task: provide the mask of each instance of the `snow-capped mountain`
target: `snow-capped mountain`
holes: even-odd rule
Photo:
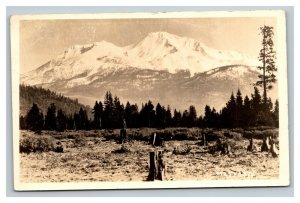
[[[252,85],[257,79],[258,73],[254,70],[258,63],[257,59],[235,51],[222,51],[211,48],[196,40],[178,36],[164,32],[157,32],[149,34],[138,43],[123,47],[119,47],[111,43],[104,41],[86,45],[74,45],[55,58],[49,61],[40,67],[21,76],[21,83],[42,86],[69,96],[78,98],[80,102],[91,105],[97,100],[101,99],[108,89],[118,95],[121,99],[139,103],[145,102],[149,99],[165,104],[169,104],[175,108],[183,109],[195,104],[199,109],[203,109],[205,104],[209,104],[218,108],[225,104],[232,92],[240,88],[244,94],[250,94],[253,89]]]
[[[73,78],[77,80],[68,85],[87,84],[91,82],[92,75],[101,72],[104,74],[121,69],[125,69],[129,67],[135,67],[143,69],[160,70],[166,70],[171,73],[175,73],[179,70],[189,70],[192,74],[206,71],[216,67],[234,64],[252,65],[256,65],[256,60],[238,52],[232,51],[221,51],[210,48],[203,44],[193,39],[181,37],[164,32],[156,32],[149,34],[139,43],[123,47],[119,47],[111,43],[104,41],[86,45],[76,45],[71,47],[65,51],[56,58],[49,61],[41,67],[22,76],[22,81],[32,84],[40,84],[53,82]],[[88,76],[90,80],[86,80]]]

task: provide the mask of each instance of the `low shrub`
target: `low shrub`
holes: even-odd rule
[[[174,148],[173,153],[173,154],[178,155],[186,155],[190,153],[191,149],[192,149],[190,145],[185,145],[185,146],[180,148],[178,147]]]
[[[224,136],[231,139],[238,140],[242,140],[243,136],[242,134],[237,132],[227,131],[228,132],[224,132]]]
[[[55,151],[55,147],[54,140],[52,137],[43,135],[39,136],[31,135],[26,135],[28,136],[21,137],[19,143],[19,147],[20,153],[42,152]]]
[[[219,139],[224,138],[224,133],[221,131],[217,131],[209,130],[205,129],[204,131],[203,129],[203,134],[207,135],[206,136],[206,141],[215,141]]]
[[[254,139],[262,139],[267,136],[270,136],[274,138],[278,138],[279,134],[278,129],[269,129],[265,130],[258,130],[244,131],[243,136],[244,138],[248,138],[248,139],[252,137]]]

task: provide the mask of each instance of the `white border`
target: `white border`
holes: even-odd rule
[[[239,11],[229,12],[225,11],[211,12],[179,12],[157,13],[140,13],[86,14],[65,14],[33,15],[13,16],[11,19],[11,32],[12,84],[13,110],[13,122],[14,162],[14,175],[19,173],[19,149],[18,144],[19,136],[19,132],[18,128],[19,124],[19,20],[48,19],[109,19],[148,18],[188,18],[241,17],[276,17],[278,21],[278,52],[279,80],[280,127],[279,133],[280,135],[280,147],[281,151],[280,158],[280,175],[278,180],[238,180],[194,181],[150,182],[116,182],[70,183],[21,183],[17,175],[14,178],[14,184],[15,190],[63,190],[67,189],[71,190],[94,189],[110,189],[163,188],[182,188],[205,187],[238,187],[242,186],[246,187],[255,186],[284,186],[289,185],[289,172],[288,127],[288,114],[287,109],[288,105],[287,96],[287,72],[286,51],[285,16],[283,11],[274,11],[267,10],[263,11]]]

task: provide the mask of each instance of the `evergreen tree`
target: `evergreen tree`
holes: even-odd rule
[[[194,127],[198,124],[196,124],[197,118],[197,113],[195,108],[192,104],[189,108],[188,118],[188,122],[187,126],[190,127]]]
[[[76,129],[75,126],[74,120],[72,115],[68,116],[67,117],[67,129],[70,130],[75,130]]]
[[[197,123],[197,126],[200,127],[205,127],[204,122],[204,120],[202,116],[199,116]]]
[[[96,100],[92,113],[93,111],[94,117],[93,123],[94,125],[94,129],[101,129],[101,119],[103,111],[103,106],[100,100],[99,104]]]
[[[220,126],[219,120],[219,116],[214,107],[211,112],[211,120],[210,122],[212,127],[219,128]]]
[[[257,112],[262,110],[262,105],[261,96],[259,91],[257,87],[254,87],[254,94],[251,94],[251,106],[252,110]]]
[[[33,103],[32,107],[31,108],[27,114],[25,118],[26,122],[26,125],[28,129],[33,131],[37,131],[37,132],[42,130],[43,128],[43,124],[44,120],[43,115],[40,111],[40,110],[37,105],[38,104]]]
[[[235,121],[234,120],[235,127],[241,127],[243,117],[242,113],[243,103],[243,101],[242,95],[239,88],[236,95],[236,102]]]
[[[84,110],[81,108],[80,108],[78,116],[79,116],[79,129],[82,130],[89,130],[90,128],[89,122],[86,110]]]
[[[123,122],[125,111],[124,113],[124,108],[123,103],[122,105],[118,97],[116,96],[115,96],[113,101],[113,105],[112,120],[112,127],[115,128],[122,128],[123,126]]]
[[[80,118],[78,113],[75,113],[73,117],[74,123],[74,129],[77,130],[81,130],[82,129],[82,125],[80,121]]]
[[[107,91],[104,100],[104,104],[103,119],[103,127],[106,128],[113,128],[113,100],[112,95],[110,91]]]
[[[203,121],[204,119],[204,126],[207,127],[212,127],[211,120],[211,110],[210,106],[206,105],[205,108],[205,113]]]
[[[66,130],[67,126],[67,119],[65,115],[61,109],[59,109],[57,113],[57,131],[58,131],[62,132]]]
[[[127,123],[127,126],[130,128],[134,127],[133,126],[133,121],[132,114],[133,116],[132,108],[131,104],[127,101],[125,108],[125,119]]]
[[[183,126],[182,125],[182,116],[180,111],[177,111],[175,108],[173,117],[172,122],[172,126],[177,127]]]
[[[203,120],[201,116],[199,119],[200,119],[200,125],[202,121],[203,122],[203,126],[206,127],[210,128],[215,127],[219,127],[220,123],[219,125],[219,116],[215,109],[216,108],[211,109],[210,106],[206,105],[205,108],[205,114]]]
[[[279,125],[279,103],[277,99],[275,102],[275,105],[273,113],[273,117],[275,125],[278,129]]]
[[[160,104],[159,102],[156,107],[155,113],[156,111],[155,120],[155,127],[160,128],[164,128],[165,126],[165,113],[164,109]]]
[[[141,110],[140,114],[141,126],[144,127],[154,127],[155,123],[155,112],[154,107],[151,101],[149,100],[143,107]]]
[[[48,108],[47,113],[45,117],[45,129],[48,130],[52,131],[53,130],[57,130],[56,113],[56,107],[54,103],[52,103]]]
[[[166,128],[167,127],[171,127],[172,125],[172,116],[170,106],[168,105],[165,115]]]
[[[262,103],[261,96],[257,87],[254,87],[254,94],[251,94],[251,113],[253,121],[253,126],[261,125],[262,124],[261,122],[263,114],[262,109]]]
[[[127,126],[131,128],[135,128],[140,127],[139,124],[139,113],[137,104],[133,105],[132,105],[128,102],[126,103],[125,112],[125,119],[127,123]]]
[[[222,109],[221,116],[221,121],[220,125],[223,127],[228,128],[232,128],[236,126],[235,123],[237,117],[236,116],[236,101],[234,96],[232,92],[230,99],[226,104],[226,106]]]
[[[260,29],[262,37],[262,48],[260,51],[258,59],[262,62],[262,65],[257,67],[261,72],[262,70],[262,74],[258,75],[259,79],[256,83],[257,86],[263,87],[263,104],[265,105],[267,102],[267,91],[271,89],[272,89],[273,85],[276,81],[276,77],[274,73],[274,72],[278,71],[275,65],[276,54],[273,48],[274,47],[273,38],[274,33],[273,31],[273,27],[264,25],[263,27],[260,27]]]
[[[182,115],[182,119],[181,126],[184,127],[188,127],[189,125],[189,112],[186,110],[185,110]]]
[[[242,110],[242,115],[243,119],[241,125],[243,127],[247,127],[251,126],[251,125],[253,122],[253,114],[251,114],[251,103],[249,97],[246,95],[244,99],[244,104]]]

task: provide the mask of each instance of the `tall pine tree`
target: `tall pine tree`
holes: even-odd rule
[[[274,73],[278,70],[277,69],[275,65],[276,54],[274,50],[273,35],[274,37],[273,27],[264,25],[263,27],[260,27],[260,33],[262,36],[262,49],[260,50],[259,57],[258,57],[262,64],[261,66],[258,66],[258,69],[263,72],[259,75],[259,79],[256,83],[256,85],[262,87],[263,89],[263,104],[266,105],[267,101],[267,91],[271,89],[272,89],[273,85],[276,81],[276,77]]]
[[[33,103],[32,107],[31,108],[27,114],[25,118],[27,128],[30,130],[35,131],[37,132],[42,130],[43,128],[44,119],[43,116],[42,112],[40,112],[40,110],[37,105],[38,104]]]

